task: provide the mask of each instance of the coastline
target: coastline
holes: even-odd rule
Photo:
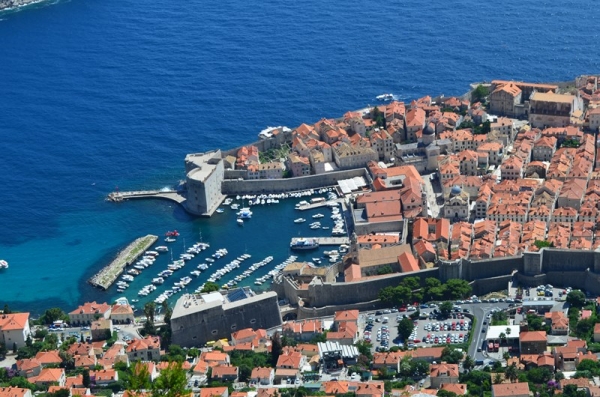
[[[42,3],[48,0],[0,0],[0,14],[4,12],[14,11],[18,11],[20,9],[37,4]]]

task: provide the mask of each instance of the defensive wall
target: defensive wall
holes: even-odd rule
[[[382,309],[390,306],[386,303],[377,299],[376,300],[347,305],[336,305],[321,307],[299,307],[297,311],[297,319],[305,319],[322,317],[333,316],[337,311],[350,310],[355,310],[364,311]]]
[[[452,261],[438,261],[438,267],[417,272],[396,274],[350,283],[326,283],[316,280],[300,289],[291,279],[283,278],[273,284],[273,289],[281,297],[287,297],[292,305],[298,304],[299,299],[303,299],[298,311],[298,318],[314,317],[315,313],[328,315],[333,311],[348,307],[363,307],[367,310],[374,308],[380,290],[389,286],[397,286],[403,278],[415,276],[422,278],[434,277],[444,282],[453,277],[469,281],[475,294],[480,295],[507,289],[508,284],[514,277],[522,286],[534,286],[548,284],[581,288],[593,293],[600,294],[600,251],[580,251],[545,248],[538,252],[526,252],[522,256],[474,261],[462,259]]]
[[[349,179],[356,177],[364,177],[368,184],[371,182],[369,174],[365,168],[339,171],[323,174],[299,177],[278,179],[265,179],[253,180],[225,179],[221,185],[221,194],[228,195],[255,194],[283,193],[286,192],[318,188],[320,187],[336,185],[339,180]],[[230,175],[230,171],[227,171],[226,175]]]

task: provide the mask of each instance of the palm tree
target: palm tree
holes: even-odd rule
[[[511,382],[515,382],[518,378],[518,370],[515,364],[513,363],[511,366],[507,367],[505,373],[505,377],[509,379]]]
[[[503,381],[501,373],[496,373],[495,377],[494,378],[494,382],[495,384],[499,384]]]
[[[506,351],[503,353],[503,357],[505,361],[508,361],[510,358],[510,353]]]
[[[503,331],[501,334],[500,332],[499,338],[502,340],[500,341],[506,342],[506,335]]]
[[[463,367],[465,371],[470,372],[473,367],[474,367],[475,363],[474,359],[471,356],[467,355],[464,360],[463,363]]]

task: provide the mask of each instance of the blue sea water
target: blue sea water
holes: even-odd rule
[[[2,152],[0,163],[0,257],[9,261],[11,268],[0,273],[0,301],[34,313],[54,304],[68,309],[86,299],[109,300],[116,296],[115,291],[99,292],[84,282],[135,237],[149,233],[162,234],[168,229],[179,229],[189,243],[196,241],[200,233],[214,248],[227,247],[234,256],[247,251],[257,260],[272,254],[281,262],[288,254],[289,237],[297,234],[292,203],[275,210],[261,207],[249,227],[238,228],[229,213],[209,220],[192,218],[174,205],[159,201],[132,202],[116,205],[104,201],[105,195],[117,186],[122,190],[171,186],[182,178],[185,153],[232,147],[255,140],[257,132],[269,125],[293,125],[339,115],[374,102],[374,96],[389,91],[407,100],[425,95],[462,94],[471,82],[498,78],[537,81],[559,81],[598,71],[600,55],[593,46],[598,40],[596,3],[590,0],[551,2],[507,0],[499,3],[470,0],[420,2],[392,1],[350,2],[309,0],[298,2],[225,0],[216,2],[193,0],[182,2],[115,0],[72,0],[47,3],[0,15],[0,133]],[[139,280],[129,297],[145,282]]]

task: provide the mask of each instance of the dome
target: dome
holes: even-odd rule
[[[423,135],[435,135],[435,131],[434,127],[432,123],[429,123],[425,128],[423,131]]]
[[[460,195],[462,192],[462,190],[460,186],[456,185],[452,187],[451,190],[450,194],[454,196]]]

